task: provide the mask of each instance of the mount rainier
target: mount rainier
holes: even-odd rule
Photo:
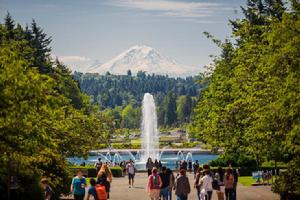
[[[88,73],[94,73],[105,74],[107,71],[113,74],[122,75],[126,74],[129,69],[134,75],[139,71],[143,71],[148,74],[152,74],[152,73],[164,75],[175,76],[185,76],[196,75],[200,72],[199,68],[184,65],[180,64],[174,60],[163,56],[157,51],[149,46],[142,45],[138,45],[130,48],[117,56],[111,60],[101,65],[91,67]]]

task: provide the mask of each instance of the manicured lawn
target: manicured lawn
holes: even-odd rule
[[[253,176],[242,176],[238,178],[238,182],[245,186],[250,186],[257,181],[251,177]]]
[[[131,142],[131,144],[136,144],[140,145],[141,143],[141,139],[132,139]]]

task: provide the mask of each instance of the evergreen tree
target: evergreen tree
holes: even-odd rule
[[[169,92],[165,97],[164,102],[165,115],[164,116],[164,124],[169,126],[174,124],[175,123],[177,118],[176,113],[176,97],[173,92]]]
[[[34,57],[35,59],[34,66],[38,66],[39,70],[43,73],[48,73],[52,72],[52,70],[48,63],[51,50],[51,47],[49,47],[49,43],[50,44],[52,40],[50,36],[49,38],[46,33],[44,33],[43,29],[37,25],[37,24],[34,19],[31,24],[31,29],[32,35],[30,43],[31,43],[32,47],[34,50]]]
[[[180,124],[181,123],[185,123],[189,122],[189,120],[192,110],[192,98],[189,96],[181,96],[178,98],[177,109],[177,118]]]
[[[14,35],[15,22],[14,21],[12,18],[12,17],[9,12],[8,12],[4,20],[5,20],[4,24],[7,32],[6,39],[9,40],[9,39],[13,39]]]

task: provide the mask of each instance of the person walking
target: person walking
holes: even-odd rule
[[[163,168],[161,161],[159,159],[158,164],[158,171],[162,171],[162,166]]]
[[[49,180],[46,178],[42,178],[41,181],[42,187],[44,191],[44,200],[51,200],[53,195],[53,191],[51,187],[49,185]]]
[[[227,168],[224,179],[225,190],[225,194],[226,200],[233,200],[234,196],[233,198],[234,182],[234,178],[232,169],[229,168],[228,170]]]
[[[200,197],[201,195],[201,200],[211,200],[213,190],[212,185],[213,180],[210,174],[210,171],[206,170],[208,171],[204,171],[204,175],[200,180],[201,184],[202,182],[201,192],[199,193],[201,193]],[[206,198],[203,198],[204,197]]]
[[[197,171],[198,173],[199,165],[198,161],[197,159],[193,165],[194,177],[194,179],[196,179]]]
[[[187,164],[186,160],[183,160],[182,165],[181,163],[181,168],[183,168],[186,172],[187,170]]]
[[[152,169],[152,174],[149,176],[148,181],[148,187],[147,185],[148,194],[151,200],[159,200],[160,196],[160,189],[162,185],[162,182],[160,176],[159,177],[157,169],[158,168],[154,167]]]
[[[107,164],[103,164],[101,168],[98,173],[97,178],[97,184],[104,185],[106,190],[107,195],[107,199],[109,199],[110,186],[112,181],[112,174]]]
[[[219,200],[224,200],[224,194],[225,190],[224,183],[224,173],[222,167],[219,167],[217,170],[216,174],[215,172],[215,177],[214,177],[217,182],[218,182],[218,186],[219,186],[217,191],[216,191],[218,199]]]
[[[234,180],[233,193],[233,200],[236,200],[237,198],[237,186],[239,174],[238,169],[232,169],[233,171]]]
[[[170,176],[169,188],[168,193],[168,200],[172,200],[172,190],[175,186],[175,177],[171,169],[169,168],[168,167],[167,172]]]
[[[164,200],[168,200],[168,195],[170,180],[170,175],[171,174],[167,173],[167,170],[165,166],[162,167],[162,172],[160,173],[159,174],[160,177],[162,182],[162,185],[160,189],[160,198],[162,195],[163,199]]]
[[[98,160],[94,165],[94,166],[96,170],[96,175],[98,173],[102,165],[102,163],[101,158],[98,158]]]
[[[154,164],[154,168],[155,166],[158,171],[160,170],[159,165],[159,163],[157,159],[155,159]]]
[[[186,175],[186,171],[185,169],[181,169],[180,171],[180,175],[177,178],[175,184],[175,193],[177,196],[177,200],[187,200],[188,198],[188,194],[189,194],[191,189],[190,188],[189,180],[187,176]]]
[[[188,163],[188,169],[190,173],[192,173],[193,163],[192,165],[192,160],[189,160]]]
[[[126,165],[126,170],[128,174],[129,184],[129,188],[134,187],[134,181],[135,171],[135,167],[133,161],[130,159],[129,163]]]
[[[148,177],[152,174],[152,170],[154,166],[154,164],[151,158],[149,157],[146,164],[146,169],[148,173]]]
[[[72,192],[74,196],[74,200],[83,200],[85,196],[85,188],[87,184],[86,182],[86,178],[83,175],[82,171],[80,170],[77,171],[77,176],[75,176],[72,180],[71,186],[70,188],[71,194]]]
[[[97,194],[96,191],[96,180],[93,178],[91,178],[90,181],[90,188],[89,186],[88,191],[87,198],[85,199],[89,200],[91,196],[92,197],[94,198],[94,200],[98,200]]]
[[[197,192],[197,194],[198,200],[201,200],[201,194],[202,182],[200,182],[200,180],[203,176],[203,172],[201,167],[199,167],[198,170],[194,184],[194,188],[196,188]]]

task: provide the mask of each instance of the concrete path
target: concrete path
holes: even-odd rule
[[[110,200],[147,200],[149,199],[147,195],[146,187],[147,183],[147,173],[137,173],[135,179],[135,188],[128,188],[128,181],[127,177],[119,178],[114,178],[111,187]],[[254,186],[246,187],[239,184],[237,190],[238,200],[279,200],[279,196],[271,192],[270,186]],[[189,196],[189,200],[197,200],[196,195],[196,191],[193,187],[191,193]],[[191,186],[193,185],[193,176],[190,174],[188,174]],[[216,192],[214,190],[213,195],[213,200],[217,200]],[[176,199],[174,192],[173,193],[173,199]]]

